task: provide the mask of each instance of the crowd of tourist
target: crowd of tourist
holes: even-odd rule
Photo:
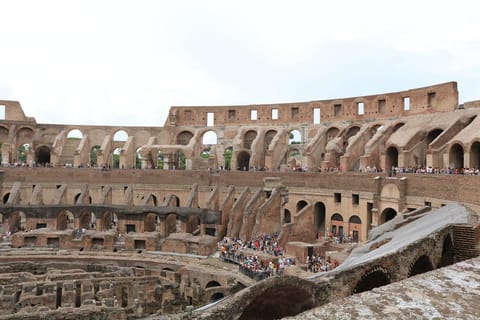
[[[289,265],[295,264],[294,259],[283,257],[283,249],[278,243],[278,234],[271,235],[267,234],[244,242],[240,239],[232,239],[224,238],[220,245],[220,253],[219,258],[224,261],[235,263],[239,265],[239,270],[248,276],[257,280],[265,279],[271,276],[283,274],[285,268]]]
[[[333,262],[330,257],[323,257],[319,255],[318,256],[312,255],[311,257],[307,255],[306,262],[306,270],[314,273],[321,272],[326,272],[332,270],[337,267],[338,267],[339,263],[338,261],[334,259]]]

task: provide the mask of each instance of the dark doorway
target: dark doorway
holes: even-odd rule
[[[387,275],[382,271],[380,270],[375,270],[362,278],[357,285],[354,290],[353,293],[359,293],[372,290],[374,288],[380,287],[388,284],[391,282]]]
[[[237,157],[237,162],[238,170],[243,171],[248,171],[249,169],[250,154],[247,152],[243,151],[239,153]]]
[[[50,148],[46,146],[42,146],[38,148],[37,149],[35,153],[35,160],[36,164],[44,166],[44,165],[49,164],[50,164]]]
[[[426,255],[421,255],[415,262],[411,268],[408,277],[427,272],[433,270],[433,267],[429,259]]]

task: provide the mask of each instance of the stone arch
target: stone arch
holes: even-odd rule
[[[224,298],[224,294],[220,292],[217,292],[213,294],[212,295],[210,299],[211,302],[217,301]]]
[[[106,231],[109,230],[116,229],[118,225],[118,221],[119,221],[117,216],[116,213],[110,211],[106,211],[103,215],[101,220],[102,226],[102,230]]]
[[[470,150],[470,168],[480,169],[480,142],[478,141],[476,141],[471,145]]]
[[[317,235],[319,233],[324,236],[325,230],[326,210],[325,204],[322,202],[316,202],[314,208],[314,224]]]
[[[354,294],[372,290],[374,288],[380,287],[391,283],[391,280],[387,273],[382,268],[378,267],[364,274],[360,280],[355,287],[353,291]]]
[[[302,137],[300,130],[296,129],[294,129],[290,131],[288,137],[288,143],[289,145],[294,144],[301,144],[303,140]]]
[[[464,167],[464,150],[463,146],[459,143],[455,143],[450,147],[449,154],[449,166],[453,169],[460,169]]]
[[[96,227],[96,217],[95,213],[85,211],[81,213],[79,217],[79,228],[82,229],[95,229]]]
[[[408,276],[409,277],[419,274],[434,270],[433,269],[433,266],[428,256],[424,254],[414,260],[410,266]]]
[[[265,153],[267,151],[277,132],[276,130],[269,130],[265,133],[264,145],[264,149]]]
[[[327,130],[326,134],[327,138],[327,141],[329,141],[333,139],[338,135],[340,131],[339,128],[335,127],[331,127]]]
[[[360,131],[360,127],[357,125],[352,125],[346,132],[345,139],[347,140],[354,136]]]
[[[5,205],[7,203],[10,196],[10,192],[6,193],[3,197],[2,201]]]
[[[20,163],[26,163],[27,161],[28,153],[30,148],[30,144],[28,143],[22,143],[24,144],[20,144],[17,151],[17,161]]]
[[[334,213],[331,217],[331,232],[333,235],[334,236],[343,236],[344,232],[344,220],[341,214],[337,213]]]
[[[25,230],[26,226],[27,219],[26,218],[26,214],[22,211],[15,211],[10,215],[9,222],[9,230],[12,234],[16,232],[23,231]]]
[[[391,171],[392,167],[398,167],[398,151],[396,147],[390,146],[386,151],[386,171],[389,172]]]
[[[344,221],[342,215],[338,213],[336,213],[332,215],[331,218],[332,221],[338,221],[342,222]]]
[[[58,214],[56,224],[56,230],[62,231],[60,230],[74,229],[74,217],[73,213],[68,210],[63,210]]]
[[[257,135],[257,132],[254,130],[248,130],[244,135],[243,144],[243,148],[248,149],[248,150],[251,149],[251,146]]]
[[[145,226],[144,228],[145,232],[152,232],[156,231],[160,220],[158,215],[154,213],[148,213],[145,217],[145,223],[144,221]]]
[[[31,127],[25,126],[21,126],[16,132],[16,146],[17,152],[15,156],[14,162],[25,163],[27,162],[27,154],[29,151],[32,141],[33,141],[34,131]]]
[[[186,233],[191,233],[193,234],[196,230],[200,228],[200,222],[201,224],[200,218],[198,215],[194,214],[189,214],[187,218],[186,225]]]
[[[302,209],[308,205],[308,202],[304,200],[301,200],[297,202],[296,207],[296,211],[297,213],[302,210]]]
[[[122,150],[122,148],[118,147],[114,149],[112,153],[112,168],[120,168],[120,154]]]
[[[291,223],[291,214],[289,210],[288,209],[284,209],[284,212],[283,223]]]
[[[177,230],[177,224],[176,226],[177,220],[177,215],[174,213],[169,213],[166,218],[165,220],[166,228],[165,226],[166,235],[164,236],[167,236],[171,234],[171,233],[175,233]]]
[[[45,145],[42,145],[35,150],[35,160],[36,164],[43,165],[49,164],[51,161],[51,151],[49,147]]]
[[[220,283],[214,280],[209,281],[206,285],[205,288],[205,289],[213,287],[220,287],[221,285]]]
[[[225,170],[230,170],[231,168],[231,161],[233,153],[233,147],[227,147],[224,152],[224,156]]]
[[[90,150],[90,164],[93,168],[94,167],[98,166],[98,155],[101,149],[100,145],[94,145]]]
[[[395,209],[388,207],[389,208],[385,208],[382,212],[379,219],[379,223],[382,224],[393,219],[397,215],[397,211]]]
[[[181,131],[177,136],[176,142],[180,145],[188,145],[191,140],[193,137],[194,136],[192,132],[188,131]]]
[[[70,139],[79,140],[83,138],[83,133],[78,129],[71,129],[67,134],[67,139]]]
[[[400,122],[396,124],[395,124],[392,131],[392,134],[405,125],[405,123],[404,122]]]
[[[217,134],[215,131],[211,130],[204,132],[202,136],[202,144],[205,145],[216,145],[217,143],[218,137],[217,139]]]
[[[179,197],[175,195],[171,195],[171,198],[170,196],[169,202],[167,206],[170,207],[180,207],[180,199]]]
[[[250,155],[249,153],[245,151],[241,151],[237,156],[237,161],[238,169],[242,171],[248,171],[249,169]]]
[[[129,135],[128,134],[125,130],[121,129],[115,132],[113,136],[113,141],[120,141],[124,142],[128,140]]]
[[[358,242],[360,237],[361,223],[362,223],[360,217],[356,215],[352,215],[349,219],[349,229],[351,238],[353,242]]]
[[[446,267],[444,266],[452,265],[455,261],[455,250],[453,244],[452,238],[449,233],[444,239],[443,243],[442,252],[441,258],[437,268]]]
[[[248,304],[241,315],[238,319],[241,320],[258,319],[260,314],[262,320],[270,320],[283,318],[288,316],[292,316],[315,307],[316,303],[316,299],[312,290],[313,283],[307,283],[310,281],[292,277],[282,276],[270,278],[272,280],[262,286],[258,286],[255,291],[256,295],[249,299]]]
[[[426,141],[427,145],[431,144],[441,133],[442,135],[443,130],[438,128],[436,129],[434,129],[429,132],[428,133],[426,137]]]

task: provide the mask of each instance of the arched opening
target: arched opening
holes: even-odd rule
[[[35,155],[35,160],[36,164],[44,166],[47,164],[50,164],[50,148],[47,146],[41,146],[36,150]]]
[[[231,147],[229,147],[225,149],[224,156],[225,170],[230,170],[231,168],[231,161],[233,153],[233,148]]]
[[[380,216],[380,224],[382,224],[393,219],[397,215],[397,211],[392,208],[387,208],[383,210]]]
[[[113,137],[113,141],[127,141],[128,137],[128,135],[126,131],[124,130],[119,130],[117,131],[116,131]]]
[[[284,209],[284,216],[283,223],[291,223],[291,214],[289,210],[288,209]]]
[[[299,130],[296,129],[291,131],[290,130],[288,138],[288,143],[289,145],[294,144],[301,144],[302,142],[302,138],[301,134]]]
[[[331,216],[331,232],[333,236],[343,236],[344,233],[343,218],[339,213],[336,213]]]
[[[330,127],[332,128],[329,128],[326,134],[327,138],[327,141],[329,141],[333,139],[338,135],[340,130],[339,129],[335,127]]]
[[[356,215],[352,215],[349,220],[349,227],[351,239],[354,242],[358,242],[359,240],[360,233],[361,227],[361,221],[360,217]]]
[[[118,223],[118,218],[116,214],[112,212],[108,211],[104,213],[102,219],[102,228],[104,231],[113,230],[117,229]]]
[[[208,131],[204,133],[202,139],[202,144],[205,145],[216,145],[217,143],[217,135],[215,131]]]
[[[439,268],[451,265],[455,262],[455,252],[451,236],[448,234],[444,239],[442,252],[441,259],[437,267]]]
[[[295,148],[290,149],[286,156],[285,162],[287,163],[292,170],[298,171],[302,171],[301,162],[301,156],[300,152],[297,148],[293,147]]]
[[[191,132],[187,131],[182,131],[177,137],[177,144],[182,145],[188,145],[190,141],[193,137],[194,136]]]
[[[374,288],[380,287],[391,283],[391,282],[388,276],[383,271],[379,270],[376,270],[369,273],[363,277],[362,278],[356,286],[354,290],[353,289],[353,293],[359,293],[372,290]]]
[[[353,126],[348,129],[345,137],[348,142],[348,139],[354,136],[360,131],[360,127],[356,126]]]
[[[433,270],[433,267],[428,256],[424,255],[421,255],[410,268],[410,270],[408,276],[409,277],[419,274],[427,272]]]
[[[470,152],[470,168],[480,169],[480,142],[476,141],[471,145]]]
[[[120,166],[120,155],[122,148],[118,147],[119,148],[115,148],[112,154],[112,167],[118,169]]]
[[[80,140],[84,137],[83,136],[82,132],[78,129],[72,129],[74,130],[70,130],[67,135],[67,139],[74,140]]]
[[[81,195],[81,193],[77,193],[74,197],[74,202],[72,203],[77,204],[77,202]]]
[[[17,232],[24,231],[25,231],[26,225],[26,216],[24,212],[20,211],[15,211],[17,212],[12,213],[9,220],[9,230],[12,234]]]
[[[316,230],[317,236],[318,238],[318,234],[323,235],[325,234],[325,227],[326,209],[325,204],[321,202],[316,202],[314,208],[314,223]]]
[[[257,135],[257,132],[253,130],[248,130],[244,135],[243,147],[246,149],[251,149],[251,146]]]
[[[31,146],[27,143],[23,144],[21,144],[18,149],[17,158],[19,163],[24,164],[27,162],[27,157],[30,147]]]
[[[166,225],[166,236],[170,235],[171,233],[175,233],[177,229],[176,223],[177,217],[175,213],[172,213],[168,214],[165,221]]]
[[[6,204],[8,201],[10,194],[9,192],[7,193],[3,196],[3,200],[2,198],[4,204]]]
[[[244,171],[248,171],[249,169],[250,154],[249,153],[245,151],[242,151],[238,154],[237,159],[238,170]]]
[[[145,232],[153,232],[157,230],[157,226],[159,223],[159,217],[154,213],[148,213],[145,218],[145,227],[144,225]]]
[[[180,151],[175,155],[177,155],[176,162],[176,168],[180,170],[185,170],[186,168],[186,158],[185,154],[181,151]],[[174,166],[173,168],[175,168]]]
[[[277,131],[273,130],[268,130],[265,135],[264,146],[264,151],[266,152],[268,149],[275,136],[277,133]]]
[[[397,123],[394,127],[392,131],[392,134],[402,127],[403,127],[405,123],[399,122],[401,123]]]
[[[96,229],[96,215],[92,212],[82,212],[79,217],[79,228],[82,229]]]
[[[73,213],[67,210],[63,210],[57,217],[57,222],[56,229],[60,231],[70,229],[74,229],[74,217]]]
[[[443,131],[442,129],[435,129],[431,131],[427,134],[426,141],[427,145],[431,144]]]
[[[187,219],[186,224],[186,233],[197,234],[200,232],[200,218],[195,214],[190,214]]]
[[[213,281],[209,281],[206,285],[205,288],[218,287],[222,286],[221,285],[220,283],[214,280],[211,280]]]
[[[180,207],[180,200],[178,196],[174,195],[172,195],[167,206],[172,207]]]
[[[146,159],[143,157],[142,152],[142,147],[138,147],[135,153],[135,169],[141,169],[142,167],[146,168],[145,161],[146,163]]]
[[[398,167],[398,150],[394,147],[389,147],[386,152],[386,167],[385,169],[389,172],[391,172],[393,166],[394,167]]]
[[[101,147],[98,145],[94,145],[90,150],[90,165],[93,167],[97,167],[98,165],[98,155],[100,151]]]
[[[462,146],[460,144],[456,143],[450,149],[449,155],[450,163],[450,167],[453,169],[460,169],[464,167],[464,150]]]
[[[306,201],[302,200],[301,200],[297,202],[296,207],[296,211],[297,213],[309,204]]]
[[[162,151],[158,151],[157,153],[156,162],[156,168],[162,170],[164,169],[164,155]],[[155,165],[151,159],[149,160],[147,157],[147,167],[152,168],[154,168],[154,164]]]
[[[211,297],[210,301],[212,302],[217,301],[224,298],[224,294],[219,292],[215,293],[211,296]]]
[[[245,320],[256,319],[269,320],[278,319],[295,315],[312,308],[315,306],[315,299],[313,295],[298,285],[279,284],[266,290],[258,295],[244,310],[239,320]]]

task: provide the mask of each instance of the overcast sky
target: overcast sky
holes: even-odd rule
[[[1,25],[0,30],[0,100],[19,100],[27,116],[35,117],[38,123],[57,123],[162,126],[171,105],[225,105],[305,101],[365,95],[402,90],[450,81],[459,81],[460,102],[480,99],[480,3],[476,1],[256,1],[118,1],[56,1],[42,0],[24,1],[0,0]]]

